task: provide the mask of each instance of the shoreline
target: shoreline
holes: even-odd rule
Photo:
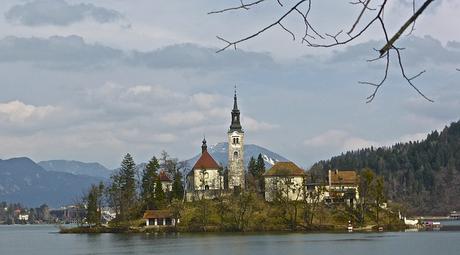
[[[406,227],[398,226],[393,226],[384,228],[383,232],[372,226],[361,227],[353,229],[353,231],[348,231],[346,226],[325,226],[321,227],[317,226],[309,229],[300,229],[295,230],[287,229],[265,229],[267,230],[258,229],[242,231],[234,230],[223,230],[214,226],[210,226],[199,230],[197,229],[193,230],[180,227],[103,227],[92,227],[84,226],[69,228],[59,226],[59,234],[103,234],[107,233],[118,234],[139,234],[162,233],[207,234],[205,233],[213,234],[229,234],[234,233],[238,234],[265,233],[361,233],[384,232],[400,232],[406,230]]]

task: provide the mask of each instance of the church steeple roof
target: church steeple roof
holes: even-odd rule
[[[207,144],[206,139],[203,139],[201,149],[202,147],[202,153],[201,155],[195,164],[192,169],[196,170],[211,169],[219,169],[219,165],[213,158],[209,153],[207,150]]]
[[[231,113],[232,119],[230,127],[230,131],[238,131],[242,132],[242,127],[240,121],[240,112],[238,108],[237,101],[237,96],[236,85],[235,87],[234,98],[234,102],[233,109]]]

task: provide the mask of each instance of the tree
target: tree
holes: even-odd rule
[[[305,225],[312,226],[313,224],[314,218],[317,213],[317,211],[322,202],[323,196],[326,191],[326,187],[325,186],[320,184],[321,185],[314,185],[312,189],[308,190],[306,185],[303,186],[303,200],[302,198],[303,206],[303,221]]]
[[[174,176],[173,181],[171,195],[171,197],[174,201],[174,199],[178,200],[182,200],[184,196],[184,187],[182,181],[182,175],[178,170]]]
[[[137,217],[137,204],[136,181],[135,177],[136,173],[136,166],[132,157],[129,153],[124,157],[119,170],[111,176],[112,183],[108,191],[110,203],[116,210],[117,214],[117,219],[121,221],[129,221]]]
[[[265,162],[261,154],[259,153],[256,164],[257,166],[257,179],[259,192],[262,194],[264,194],[265,187],[264,178],[263,176],[265,172]]]
[[[236,49],[238,45],[259,36],[269,30],[278,27],[283,30],[294,40],[300,38],[300,41],[309,47],[316,48],[327,48],[338,47],[351,44],[359,38],[364,37],[367,31],[375,27],[381,30],[381,37],[384,41],[384,45],[378,50],[375,59],[367,60],[370,62],[382,60],[385,64],[383,77],[379,82],[360,81],[359,83],[371,86],[374,90],[367,98],[367,102],[372,102],[377,93],[386,80],[388,75],[390,63],[390,54],[395,57],[402,76],[409,86],[413,88],[420,96],[433,103],[433,101],[424,94],[415,85],[412,81],[425,72],[424,70],[415,75],[411,76],[406,73],[402,60],[401,48],[395,44],[405,32],[409,30],[409,35],[414,30],[416,20],[428,7],[435,0],[424,0],[422,4],[417,8],[415,0],[412,0],[413,6],[412,15],[406,20],[401,20],[402,24],[395,34],[390,36],[387,29],[387,23],[384,19],[384,14],[391,10],[388,6],[391,1],[387,0],[380,0],[376,1],[366,0],[361,0],[350,3],[360,8],[359,15],[351,20],[349,28],[338,28],[336,33],[326,33],[318,29],[314,23],[312,16],[315,10],[312,6],[313,0],[299,0],[295,1],[289,6],[282,1],[278,0],[279,8],[283,9],[283,14],[272,22],[253,33],[236,40],[227,40],[220,36],[216,37],[226,45],[216,52],[220,52],[232,47]],[[224,9],[209,12],[208,14],[214,14],[242,10],[250,10],[250,8],[257,7],[268,0],[254,0],[248,3],[241,0],[240,5]],[[296,16],[300,19],[304,28],[301,32],[300,36],[288,27],[288,20]],[[345,33],[342,32],[346,29]]]
[[[256,191],[257,189],[257,177],[258,173],[257,164],[256,160],[251,155],[251,157],[248,164],[248,169],[249,177],[247,181],[248,181],[248,186],[254,188]]]
[[[383,203],[385,198],[384,183],[383,177],[379,176],[375,181],[374,188],[373,186],[372,194],[374,198],[375,202],[374,204],[375,206],[376,219],[376,223],[379,227],[380,223],[380,219],[379,214],[382,203],[382,201]]]
[[[150,209],[154,209],[155,201],[155,183],[158,176],[159,163],[156,157],[152,157],[152,158],[148,163],[143,171],[141,187],[141,199],[143,203],[143,207],[148,210]]]
[[[86,197],[86,216],[87,222],[90,226],[94,225],[96,226],[100,226],[101,222],[102,210],[102,198],[103,194],[104,186],[102,182],[101,181],[99,185],[95,185],[93,184],[90,188]]]
[[[159,178],[156,178],[155,185],[155,205],[156,209],[161,209],[165,207],[166,203],[166,196],[162,186],[162,184]]]
[[[367,211],[367,207],[372,194],[371,193],[373,188],[372,186],[374,181],[375,175],[375,174],[371,169],[367,168],[366,168],[361,171],[360,176],[360,181],[359,185],[358,190],[360,197],[360,202],[359,200],[360,207],[361,219],[360,219],[362,224],[364,224],[366,211]]]

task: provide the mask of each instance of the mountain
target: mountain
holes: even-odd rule
[[[61,160],[48,160],[50,161],[45,161],[37,162],[41,167],[48,171],[62,172],[69,173],[77,175],[84,175],[96,177],[109,178],[112,172],[112,171],[108,169],[102,165],[98,163],[86,163],[77,161]]]
[[[244,157],[245,169],[251,157],[257,158],[260,153],[264,159],[266,168],[269,168],[279,161],[289,161],[284,157],[280,155],[260,146],[252,144],[247,144],[249,145],[244,145]],[[226,166],[228,162],[228,143],[224,142],[208,147],[208,151],[212,156],[215,160],[217,162],[223,166]],[[201,154],[199,154],[194,157],[190,159],[185,161],[188,168],[192,168],[198,159]]]
[[[91,184],[95,184],[104,179],[99,177],[95,177],[52,171],[47,171],[30,159],[28,158],[14,158],[6,160],[0,160],[0,201],[15,202],[19,202],[26,206],[37,207],[44,203],[48,204],[51,207],[57,207],[69,204],[75,203],[75,201]]]
[[[441,132],[435,131],[427,135],[426,140],[396,144],[390,147],[374,148],[373,147],[356,151],[352,151],[315,164],[311,169],[312,173],[324,176],[328,169],[361,169],[365,167],[369,167],[385,178],[388,198],[394,201],[401,202],[406,205],[409,213],[421,215],[443,215],[453,210],[460,210],[460,120],[444,128]]]

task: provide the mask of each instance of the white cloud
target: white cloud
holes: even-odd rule
[[[222,97],[218,95],[214,94],[210,94],[201,92],[200,93],[194,94],[191,97],[191,101],[195,104],[201,108],[207,109],[211,108],[216,105],[216,103],[220,100],[222,100]]]
[[[40,106],[28,105],[20,101],[16,100],[5,103],[0,103],[0,117],[5,118],[11,122],[23,122],[29,120],[39,120],[43,119],[51,114],[57,110],[57,108],[52,106]]]
[[[329,148],[334,149],[334,151],[340,150],[345,151],[358,149],[377,145],[379,143],[372,141],[368,140],[354,136],[348,132],[343,130],[337,130],[329,130],[323,133],[311,138],[305,140],[304,143],[306,146],[315,148]]]
[[[267,122],[261,121],[259,121],[249,116],[245,115],[244,114],[241,118],[241,123],[242,121],[243,128],[249,131],[254,132],[264,131],[271,130],[275,129],[279,127],[279,125],[273,124]]]
[[[124,18],[122,14],[114,10],[96,6],[92,4],[86,4],[82,3],[78,4],[70,4],[63,0],[36,0],[29,2],[13,6],[6,12],[5,17],[8,21],[28,26],[41,26],[45,25],[66,26],[90,18],[99,23],[109,23],[121,20]]]

